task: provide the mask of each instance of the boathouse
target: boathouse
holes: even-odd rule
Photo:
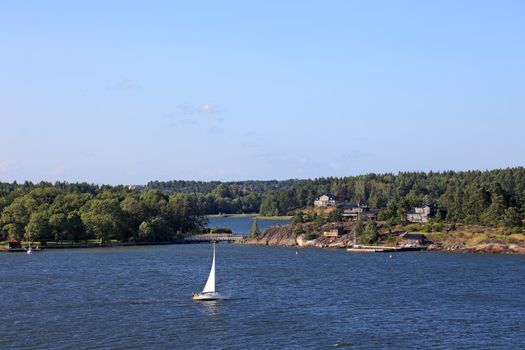
[[[400,235],[401,239],[399,243],[401,246],[408,247],[417,247],[425,245],[429,242],[424,234],[416,233],[410,233],[406,232]]]
[[[8,244],[8,249],[21,249],[22,247],[21,242],[15,239],[12,239]]]
[[[327,231],[323,232],[323,236],[326,238],[337,238],[341,235],[342,235],[344,231],[343,228],[337,227],[339,228],[334,228]]]

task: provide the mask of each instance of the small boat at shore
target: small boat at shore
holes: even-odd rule
[[[32,247],[30,242],[28,246],[29,247],[23,247],[22,244],[19,240],[13,239],[8,244],[7,250],[6,248],[5,251],[10,252],[20,252],[24,253],[31,254],[34,252],[42,251],[41,250],[40,246]]]
[[[192,297],[193,300],[206,301],[210,301],[223,299],[227,299],[227,297],[221,294],[216,291],[215,282],[215,243],[211,243],[213,244],[213,255],[212,264],[208,278],[208,279],[202,292],[193,294]]]
[[[27,254],[32,254],[33,252],[37,252],[41,251],[41,248],[39,246],[33,247],[32,248],[30,244],[28,248],[24,248]]]

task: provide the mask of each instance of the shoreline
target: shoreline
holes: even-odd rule
[[[520,236],[512,235],[501,237],[491,236],[487,234],[479,234],[467,235],[462,231],[457,231],[446,233],[420,233],[428,235],[426,243],[417,246],[412,245],[400,244],[399,239],[392,236],[385,238],[374,245],[368,245],[370,251],[378,251],[385,250],[385,247],[410,248],[409,247],[424,251],[435,251],[465,253],[521,254],[519,255],[525,255],[525,242]],[[244,244],[268,246],[303,247],[328,248],[350,249],[350,251],[361,252],[357,249],[354,250],[353,237],[351,233],[342,234],[337,237],[325,237],[319,234],[314,236],[306,233],[298,233],[307,230],[305,225],[301,231],[297,231],[298,226],[288,225],[287,226],[273,227],[263,232],[256,237],[245,240]]]
[[[144,246],[166,245],[185,244],[196,244],[200,242],[190,242],[183,240],[178,240],[174,241],[152,242],[121,242],[99,243],[94,243],[62,244],[54,244],[38,246],[41,250],[70,249],[82,249],[105,248],[121,247]],[[7,253],[15,252],[16,251],[11,251],[5,246],[0,247],[0,253],[4,252]]]
[[[278,220],[287,221],[292,219],[292,216],[263,216],[259,214],[253,213],[249,214],[214,214],[206,215],[207,218],[255,218],[259,220]]]
[[[494,243],[483,243],[485,244],[459,246],[455,247],[441,247],[431,244],[425,247],[405,248],[400,248],[398,252],[408,252],[412,251],[427,252],[473,253],[479,254],[481,253],[488,254],[511,255],[525,255],[525,247],[516,244]],[[207,242],[201,242],[178,240],[179,241],[156,242],[126,242],[75,244],[69,244],[41,246],[42,251],[49,249],[53,250],[66,249],[98,249],[121,247],[148,246],[155,246],[185,244],[202,244]],[[304,241],[300,243],[292,244],[288,242],[283,242],[279,243],[275,242],[261,242],[254,239],[247,239],[241,242],[231,242],[235,244],[262,246],[307,248],[326,249],[343,249],[352,252],[357,252],[370,253],[374,251],[365,249],[352,251],[352,245],[344,245],[339,242],[334,242],[321,244],[308,241]],[[391,251],[381,251],[384,246],[369,246],[377,248],[376,253],[387,253]],[[2,247],[0,253],[9,253],[14,252]]]
[[[371,246],[366,249],[353,249],[352,245],[341,245],[337,243],[323,245],[319,245],[314,243],[298,244],[276,243],[269,243],[253,242],[253,240],[248,240],[239,244],[262,246],[297,248],[335,249],[343,249],[348,251],[357,253],[361,252],[366,253],[381,253],[404,252],[412,252],[416,251],[421,252],[438,252],[461,253],[491,254],[506,255],[525,255],[525,246],[515,244],[497,243],[488,243],[476,245],[467,245],[455,247],[438,247],[432,244],[420,247],[399,247],[395,250],[390,250],[382,246]]]

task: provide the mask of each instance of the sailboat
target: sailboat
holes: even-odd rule
[[[220,294],[216,291],[215,284],[215,241],[213,244],[213,256],[211,269],[209,274],[208,279],[202,292],[193,294],[192,299],[195,300],[209,301],[214,300],[225,299],[226,297]]]

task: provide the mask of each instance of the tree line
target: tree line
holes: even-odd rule
[[[10,239],[22,239],[34,241],[87,241],[95,238],[103,242],[113,240],[128,242],[145,242],[170,241],[181,237],[186,233],[198,230],[205,224],[205,220],[196,209],[191,196],[184,194],[174,194],[168,195],[157,190],[131,191],[121,186],[100,186],[87,184],[47,183],[34,184],[27,182],[23,184],[12,184],[0,183],[0,233]]]
[[[340,202],[364,203],[379,210],[379,219],[394,222],[402,221],[406,212],[420,205],[433,203],[446,210],[446,217],[440,218],[447,222],[478,224],[494,226],[521,226],[525,209],[525,167],[512,168],[486,171],[402,172],[395,174],[370,174],[338,178],[332,177],[305,180],[217,182],[175,181],[161,182],[150,182],[147,187],[161,190],[166,193],[191,193],[200,211],[206,214],[229,213],[249,213],[258,212],[263,215],[290,215],[298,210],[312,205],[315,198],[324,193],[334,193]]]
[[[130,190],[123,186],[102,186],[84,183],[49,182],[33,183],[0,183],[0,234],[13,238],[37,240],[68,240],[79,241],[92,239],[130,241],[162,241],[171,240],[193,231],[201,229],[205,223],[205,214],[258,212],[264,215],[291,215],[313,204],[314,199],[324,193],[334,193],[341,202],[363,203],[379,210],[379,219],[395,223],[402,222],[406,212],[419,205],[433,203],[446,210],[446,216],[438,218],[446,222],[515,227],[522,227],[525,209],[525,167],[485,171],[439,172],[401,172],[397,174],[371,174],[338,178],[334,177],[305,180],[217,182],[180,181],[152,182],[143,190]]]

